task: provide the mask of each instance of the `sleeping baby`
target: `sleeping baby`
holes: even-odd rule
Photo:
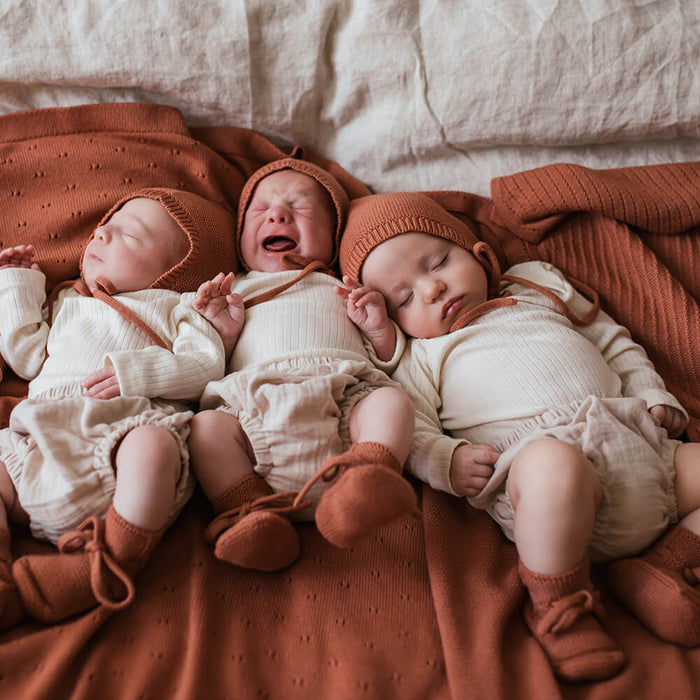
[[[186,446],[192,403],[197,401],[207,382],[224,375],[224,353],[220,337],[191,306],[192,296],[180,292],[196,288],[205,276],[212,247],[225,253],[232,233],[234,218],[214,203],[190,193],[166,189],[146,189],[122,200],[105,216],[85,248],[81,260],[81,280],[55,289],[48,299],[48,319],[41,315],[46,299],[44,274],[35,262],[33,245],[19,246],[0,251],[0,353],[19,376],[29,380],[28,397],[14,408],[8,428],[0,431],[0,627],[8,628],[26,613],[43,622],[55,622],[100,604],[111,609],[124,608],[134,597],[133,577],[146,563],[165,530],[189,499],[193,488]],[[34,536],[58,545],[59,553],[22,556],[11,565],[8,520],[29,525]]]
[[[417,406],[416,431],[406,468],[436,488],[468,498],[473,506],[486,509],[516,546],[519,556],[519,574],[530,596],[524,609],[525,621],[546,652],[558,677],[568,681],[597,680],[615,675],[624,663],[624,654],[602,628],[603,608],[589,576],[589,561],[615,561],[608,569],[611,589],[636,616],[662,639],[686,646],[700,645],[700,445],[675,440],[685,429],[688,415],[666,388],[641,347],[598,306],[596,295],[546,262],[534,261],[513,266],[501,277],[497,257],[469,225],[454,217],[424,193],[398,193],[367,196],[352,202],[339,256],[346,288],[339,287],[351,317],[358,319],[358,307],[373,306],[373,334],[382,340],[377,352],[392,352],[393,319],[410,339],[394,374]],[[678,519],[681,523],[654,543]]]

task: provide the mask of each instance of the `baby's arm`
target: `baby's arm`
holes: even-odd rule
[[[209,321],[219,333],[224,345],[226,361],[229,361],[245,321],[245,313],[242,296],[231,293],[231,287],[234,277],[233,272],[226,275],[219,273],[215,278],[202,284],[199,288],[193,301],[193,307],[198,313]]]
[[[373,346],[379,360],[387,362],[393,357],[397,343],[396,332],[389,319],[384,298],[379,292],[359,284],[346,275],[342,278],[346,287],[336,286],[336,293],[346,301],[347,312],[349,317],[360,329]]]
[[[85,394],[94,398],[105,399],[121,396],[159,397],[165,399],[192,401],[198,400],[207,383],[221,378],[225,371],[224,349],[220,335],[210,322],[192,308],[193,293],[181,295],[172,295],[163,303],[170,308],[164,311],[160,331],[166,347],[153,344],[140,349],[125,349],[109,351],[104,355],[104,366],[84,379]]]
[[[0,354],[20,377],[29,381],[38,375],[46,357],[46,346],[49,329],[42,316],[42,307],[46,298],[45,290],[46,278],[37,264],[33,262],[34,250],[33,245],[20,245],[0,251],[0,344]]]

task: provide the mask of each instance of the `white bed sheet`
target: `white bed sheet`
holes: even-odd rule
[[[278,143],[301,143],[336,161],[376,190],[457,189],[488,195],[490,178],[558,161],[576,162],[595,168],[700,159],[700,3],[695,0],[421,0],[201,0],[0,0],[0,112],[91,102],[150,101],[177,106],[191,125],[229,124],[256,129]]]

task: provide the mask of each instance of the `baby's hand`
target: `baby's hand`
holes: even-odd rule
[[[33,262],[34,250],[33,245],[29,244],[27,245],[22,245],[9,248],[0,251],[0,268],[26,268],[40,271],[39,266]]]
[[[494,465],[500,454],[489,445],[461,445],[453,452],[450,474],[450,480],[455,493],[469,497],[475,497],[480,493],[494,472]]]
[[[82,383],[83,391],[83,395],[100,399],[110,399],[122,395],[116,374],[115,368],[110,365],[94,372],[84,379]]]
[[[649,412],[667,432],[670,438],[675,438],[681,435],[687,426],[688,421],[680,410],[674,407],[662,404],[649,407]]]
[[[382,294],[367,287],[362,286],[345,274],[342,281],[347,287],[335,286],[336,293],[346,301],[348,317],[364,332],[382,330],[390,324],[384,298]]]
[[[384,298],[380,292],[362,286],[345,274],[342,281],[347,287],[335,286],[335,292],[346,301],[346,307],[348,316],[360,329],[373,346],[376,354],[379,359],[386,362],[391,359],[395,351],[397,343],[396,333],[394,327],[389,319]]]
[[[233,272],[226,275],[220,273],[215,277],[199,286],[193,302],[193,308],[213,325],[222,338],[228,359],[244,325],[245,315],[243,300],[240,295],[231,293],[231,287],[234,277]]]

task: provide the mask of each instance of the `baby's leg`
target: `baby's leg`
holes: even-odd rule
[[[520,558],[526,567],[541,574],[555,574],[567,571],[580,562],[586,555],[601,494],[600,482],[594,467],[575,446],[552,438],[545,438],[533,442],[524,447],[514,460],[508,476],[507,489],[515,514],[514,537]]]
[[[122,518],[138,528],[154,531],[164,528],[174,504],[175,490],[181,467],[179,446],[169,431],[162,427],[151,425],[143,425],[129,432],[121,442],[115,456],[116,484],[113,506]]]
[[[130,431],[120,443],[115,455],[116,487],[114,499],[104,518],[92,517],[82,523],[76,531],[64,535],[58,543],[59,553],[47,555],[28,555],[16,560],[12,571],[27,611],[35,618],[43,622],[55,622],[92,608],[99,603],[108,608],[116,610],[129,606],[134,596],[133,578],[143,567],[161,538],[174,503],[175,489],[181,466],[180,448],[175,438],[166,428],[155,425],[142,425]]]
[[[5,467],[4,463],[0,462],[0,632],[15,625],[24,616],[24,609],[11,572],[12,557],[10,543],[10,535],[8,521],[10,514],[17,509],[16,492],[13,484]]]
[[[700,535],[700,443],[684,443],[677,448],[675,455],[676,482],[675,486],[679,517],[682,518],[681,525],[695,533]]]
[[[266,571],[276,570],[287,567],[297,559],[299,552],[298,534],[286,516],[290,512],[293,498],[290,494],[274,495],[269,485],[253,471],[254,457],[252,448],[238,420],[224,411],[205,410],[194,416],[188,441],[193,470],[217,517],[212,521],[205,534],[209,542],[215,542],[215,554],[217,558],[238,566]]]
[[[411,400],[401,389],[394,387],[382,387],[373,391],[358,402],[351,412],[349,424],[350,435],[353,443],[374,442],[382,444],[391,451],[402,466],[408,455],[412,440],[415,420],[415,409]]]
[[[551,438],[544,438],[527,444],[515,458],[509,472],[507,490],[514,509],[514,538],[520,556],[519,575],[530,593],[524,609],[525,621],[546,652],[558,677],[568,681],[599,680],[616,675],[624,662],[624,656],[615,643],[605,632],[600,623],[603,611],[590,579],[587,551],[601,494],[601,485],[594,467],[576,446]]]
[[[661,638],[667,641],[689,647],[700,646],[700,443],[686,443],[679,446],[675,453],[677,511],[681,521],[639,557],[623,559],[611,565],[608,571],[609,584],[614,593],[635,616]]]
[[[327,460],[323,468],[326,478],[340,474],[335,483],[323,494],[316,512],[316,524],[323,536],[336,546],[350,547],[379,528],[402,516],[416,511],[416,497],[412,487],[401,475],[402,469],[410,448],[414,430],[415,410],[410,398],[399,387],[380,387],[365,396],[352,409],[349,419],[349,432],[353,444],[347,452]]]
[[[197,479],[208,499],[213,502],[230,488],[246,477],[254,474],[254,456],[246,436],[238,420],[233,416],[222,411],[206,410],[194,415],[190,425],[191,432],[188,442],[192,467]]]

